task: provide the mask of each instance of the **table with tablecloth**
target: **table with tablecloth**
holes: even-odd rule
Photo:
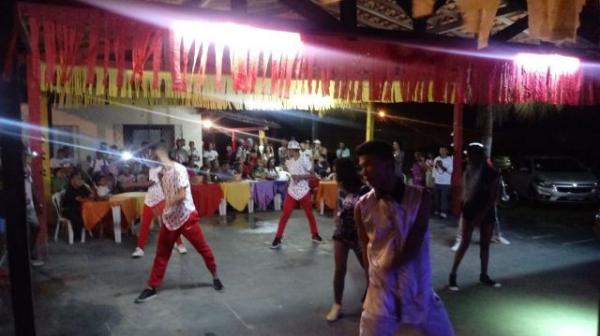
[[[223,190],[219,184],[198,184],[196,185],[192,185],[191,189],[192,195],[196,209],[200,217],[208,217],[213,215],[219,208],[220,203],[224,196]]]
[[[338,197],[338,186],[336,181],[320,181],[318,186],[316,200],[317,205],[319,206],[320,212],[322,215],[324,212],[324,207],[326,206],[330,209],[335,209]]]
[[[223,192],[223,199],[230,205],[235,209],[239,211],[243,211],[249,203],[251,196],[251,187],[249,181],[241,181],[237,182],[229,182],[221,183],[220,186]]]
[[[122,230],[129,230],[134,220],[140,217],[143,211],[145,195],[145,192],[130,192],[111,196],[108,200],[87,200],[83,202],[81,207],[82,213],[83,223],[86,230],[91,231],[101,222],[112,219],[115,242],[120,243]],[[125,220],[122,220],[122,215]]]
[[[250,181],[251,189],[251,196],[253,201],[255,205],[257,205],[259,210],[265,211],[270,203],[274,200],[275,192],[275,185],[274,181],[264,180],[260,181]]]

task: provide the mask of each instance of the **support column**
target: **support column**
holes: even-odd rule
[[[32,299],[30,260],[28,245],[28,235],[25,223],[25,200],[24,177],[22,157],[24,148],[21,137],[5,134],[0,137],[2,168],[2,200],[5,212],[7,245],[12,309],[14,319],[14,335],[35,335],[35,323]],[[21,122],[21,115],[19,103],[19,84],[15,77],[20,72],[10,71],[13,75],[6,79],[0,78],[0,116],[14,122]],[[15,1],[0,1],[0,66],[15,60],[15,55],[9,55],[5,50],[16,19]],[[1,123],[0,128],[3,132],[21,134],[22,128],[12,126],[8,123]]]
[[[491,159],[491,155],[493,142],[493,136],[494,114],[494,110],[492,105],[484,106],[484,113],[485,113],[484,117],[483,130],[482,143],[485,147],[486,152],[486,156]]]
[[[365,138],[367,142],[368,141],[373,140],[374,136],[374,114],[375,112],[373,103],[369,103],[367,108],[366,115],[366,134]]]
[[[453,124],[453,147],[454,151],[453,160],[452,191],[452,214],[459,217],[461,210],[461,206],[462,176],[463,146],[463,112],[464,104],[462,98],[462,93],[457,91],[457,97],[454,105]]]

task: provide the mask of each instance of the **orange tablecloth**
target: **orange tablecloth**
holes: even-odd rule
[[[144,192],[131,192],[111,196],[109,200],[94,200],[84,201],[81,208],[84,227],[88,230],[92,230],[101,222],[106,219],[112,220],[112,213],[111,208],[114,206],[120,206],[124,218],[121,223],[122,229],[127,230],[135,219],[141,216],[143,209],[145,194]]]
[[[199,184],[197,185],[192,185],[191,191],[195,206],[198,213],[200,217],[208,217],[214,215],[218,209],[220,203],[223,198],[223,192],[219,184]]]
[[[316,199],[317,205],[323,200],[326,206],[331,209],[335,209],[337,201],[338,195],[338,191],[337,182],[333,181],[320,181],[317,191],[317,195]]]
[[[124,221],[122,221],[122,228],[128,229],[132,222],[137,218],[141,217],[143,210],[144,205],[144,201],[146,193],[144,192],[129,192],[111,196],[109,200],[111,206],[121,206],[121,211],[124,216]]]
[[[111,209],[111,205],[108,200],[100,201],[88,200],[90,201],[84,201],[81,205],[81,210],[82,214],[83,224],[86,230],[90,231],[94,229],[99,223],[106,219],[112,219]]]

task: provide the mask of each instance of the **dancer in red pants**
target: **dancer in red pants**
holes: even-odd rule
[[[224,287],[218,277],[216,263],[211,249],[206,241],[199,223],[199,218],[193,202],[188,175],[185,167],[171,160],[168,155],[168,150],[162,145],[158,145],[154,152],[156,157],[162,164],[163,168],[159,175],[160,185],[165,196],[165,206],[162,216],[163,225],[161,225],[156,253],[148,285],[134,302],[141,303],[153,298],[157,295],[156,289],[162,282],[175,241],[183,234],[203,258],[207,268],[213,276],[213,288],[218,291],[223,291]]]
[[[288,159],[285,163],[285,169],[291,174],[291,178],[284,204],[276,235],[270,247],[272,249],[276,249],[280,248],[285,228],[292,212],[299,203],[304,210],[306,216],[308,220],[312,237],[312,241],[316,243],[322,243],[323,241],[319,235],[316,220],[312,208],[312,202],[308,180],[312,172],[312,163],[305,157],[300,155],[300,147],[297,141],[290,141],[287,146],[288,150]]]
[[[140,229],[136,248],[132,254],[132,258],[139,258],[144,256],[144,250],[148,237],[151,222],[154,217],[160,218],[164,207],[164,196],[161,188],[159,184],[158,175],[162,168],[161,166],[151,167],[149,171],[149,185],[144,202],[144,207],[142,215]],[[175,244],[175,246],[180,254],[186,254],[187,251],[180,238],[178,238]]]

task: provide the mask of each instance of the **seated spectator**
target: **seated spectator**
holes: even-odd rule
[[[252,177],[253,179],[262,180],[266,179],[266,170],[264,166],[264,161],[260,159],[257,162],[256,166],[254,168],[252,173]]]
[[[108,199],[112,193],[111,182],[110,178],[107,176],[101,176],[98,181],[96,185],[96,194],[98,198],[103,199]]]
[[[62,204],[64,216],[71,221],[72,226],[75,233],[80,232],[83,226],[83,221],[81,213],[81,203],[86,199],[93,197],[94,195],[90,187],[84,184],[79,172],[75,171],[70,175],[69,184],[66,190]]]
[[[252,164],[250,156],[247,156],[246,160],[242,163],[241,168],[241,178],[244,179],[248,179],[252,178],[252,174],[254,169],[254,164]]]
[[[279,174],[276,168],[275,159],[274,157],[271,157],[267,162],[265,169],[266,171],[265,178],[269,180],[274,180],[278,179]]]
[[[60,192],[61,191],[66,190],[67,187],[69,182],[67,176],[67,170],[64,168],[60,168],[56,170],[54,175],[52,179],[52,193]]]
[[[135,176],[136,175],[132,174],[130,166],[124,166],[121,171],[117,178],[118,186],[119,190],[125,191],[129,191],[135,188],[136,180]]]
[[[321,179],[324,179],[330,174],[331,170],[329,164],[326,159],[323,155],[320,155],[317,162],[314,167],[314,171],[317,176]]]
[[[234,171],[230,169],[229,163],[225,162],[219,168],[216,174],[215,173],[216,178],[215,182],[226,182],[234,180],[235,176],[235,172]]]

